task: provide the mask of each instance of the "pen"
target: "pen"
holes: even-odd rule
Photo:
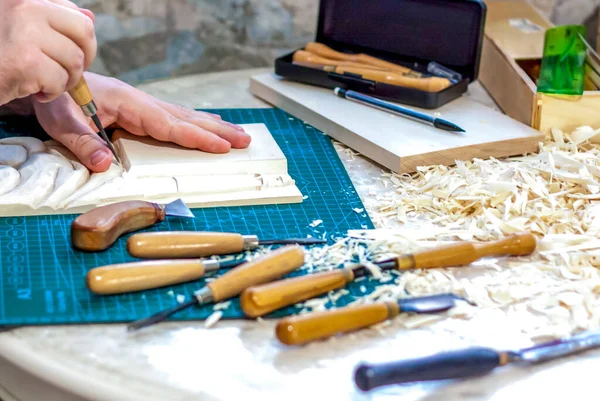
[[[336,87],[333,91],[337,96],[376,108],[389,112],[400,115],[413,118],[430,124],[437,128],[448,131],[465,132],[465,130],[454,124],[446,120],[430,116],[426,114],[414,111],[397,105],[374,98],[357,92]]]

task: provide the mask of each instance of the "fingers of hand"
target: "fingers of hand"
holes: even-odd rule
[[[117,124],[126,130],[137,135],[149,135],[158,140],[174,143],[187,148],[194,148],[213,153],[225,153],[230,150],[231,144],[217,135],[202,128],[179,119],[160,107],[150,99],[142,100],[134,98],[130,102],[124,101],[119,107]]]
[[[97,134],[90,128],[85,117],[79,108],[68,95],[64,94],[62,96],[50,103],[42,104],[34,101],[34,106],[38,120],[43,128],[51,137],[60,142],[66,147],[89,169],[94,172],[100,172],[105,171],[109,168],[112,161],[112,153]]]
[[[75,43],[65,36],[62,35],[55,32],[51,32],[52,42],[44,44],[42,49],[45,54],[62,66],[64,70],[68,73],[68,80],[62,91],[67,91],[71,89],[80,81],[84,71],[84,53]]]
[[[220,116],[214,114],[183,108],[183,107],[161,102],[159,106],[171,114],[178,119],[191,124],[217,135],[221,138],[229,142],[233,148],[246,148],[250,143],[252,137],[245,133],[242,127],[222,120]]]
[[[28,67],[23,70],[24,77],[21,81],[21,85],[19,85],[18,97],[23,98],[34,94],[38,100],[44,102],[50,101],[55,99],[64,93],[69,78],[69,74],[61,65],[41,51],[35,51],[35,53],[29,56],[27,60],[35,60],[25,62]]]
[[[81,12],[79,8],[75,9],[50,2],[47,16],[50,27],[68,38],[79,46],[84,55],[84,68],[87,69],[95,59],[97,51],[97,43],[93,19]]]

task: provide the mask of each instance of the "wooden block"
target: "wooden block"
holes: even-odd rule
[[[287,159],[264,124],[245,124],[244,128],[252,138],[251,146],[244,149],[231,149],[227,154],[214,154],[181,147],[175,144],[162,142],[148,136],[144,137],[137,136],[122,130],[115,131],[112,140],[125,168],[129,175],[137,177],[164,177],[196,175],[266,174],[287,174]]]
[[[502,1],[487,1],[486,23],[479,76],[479,80],[501,109],[509,116],[540,131],[547,135],[553,127],[570,133],[577,127],[587,125],[600,128],[600,121],[596,111],[600,106],[600,91],[585,91],[579,99],[568,99],[537,93],[536,80],[543,53],[545,31],[554,25],[530,4],[526,2]]]
[[[72,180],[76,185],[50,207],[45,205],[44,198],[51,195],[71,177],[77,178],[74,174],[74,165],[87,170],[76,161],[73,155],[62,151],[60,144],[50,141],[45,145],[36,139],[37,153],[29,154],[21,178],[14,190],[0,195],[0,216],[17,216],[51,214],[82,213],[95,207],[128,200],[143,200],[164,204],[180,198],[191,208],[294,203],[302,203],[303,196],[287,170],[287,159],[264,124],[248,124],[243,126],[253,140],[247,149],[234,149],[224,154],[213,154],[158,141],[148,137],[139,137],[123,131],[115,132],[113,142],[123,162],[125,171],[114,163],[107,172],[86,175],[82,180]],[[27,194],[24,188],[36,188],[36,197]]]
[[[447,104],[436,110],[441,117],[457,124],[465,129],[466,133],[451,133],[434,128],[426,124],[337,97],[332,90],[285,80],[273,74],[265,74],[252,77],[249,88],[253,94],[303,120],[376,162],[398,173],[414,172],[418,166],[431,165],[454,165],[456,160],[470,160],[474,158],[502,157],[537,151],[538,143],[544,138],[539,132],[465,96]],[[412,108],[427,113],[433,112]]]

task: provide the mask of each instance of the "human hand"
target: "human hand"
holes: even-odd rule
[[[15,100],[33,95],[38,102],[47,102],[53,100],[76,85],[81,78],[83,71],[90,66],[96,56],[97,46],[93,22],[93,15],[90,11],[78,8],[74,3],[66,0],[0,0],[0,55],[0,106]]]
[[[194,148],[213,153],[226,153],[232,148],[246,148],[252,139],[240,127],[224,121],[217,115],[188,109],[162,101],[118,80],[86,72],[85,77],[98,109],[98,116],[104,127],[119,127],[133,134],[141,136],[150,136],[161,141],[172,142],[188,148]],[[64,94],[50,103],[33,102],[35,113],[40,124],[48,134],[71,150],[86,167],[94,172],[107,171],[112,161],[112,154],[97,133],[97,129],[91,119],[85,116],[80,108],[68,94]]]

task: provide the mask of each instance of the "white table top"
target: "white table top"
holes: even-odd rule
[[[499,317],[491,312],[489,316],[448,326],[442,323],[411,330],[401,329],[395,320],[382,331],[365,330],[329,341],[314,343],[304,347],[284,347],[276,341],[272,321],[221,321],[213,328],[205,329],[202,322],[164,323],[138,333],[127,333],[123,324],[18,328],[0,333],[0,398],[5,401],[156,400],[211,400],[228,401],[258,397],[262,400],[414,400],[440,401],[465,400],[511,401],[525,399],[564,400],[572,396],[576,399],[596,399],[592,384],[600,366],[597,352],[589,352],[578,358],[571,358],[535,367],[505,367],[485,377],[459,382],[393,386],[365,394],[354,388],[352,372],[357,362],[400,359],[473,344],[501,347],[519,347],[529,343],[515,326],[499,324]],[[249,76],[266,71],[260,69],[194,76],[156,82],[139,88],[163,99],[196,108],[269,107],[247,91]],[[340,154],[361,196],[366,199],[369,190],[380,190],[381,183],[375,180],[382,170],[360,157],[353,160],[340,147]],[[471,86],[469,95],[489,105],[493,104],[486,92],[476,83]],[[367,210],[373,206],[373,202],[366,202]]]

